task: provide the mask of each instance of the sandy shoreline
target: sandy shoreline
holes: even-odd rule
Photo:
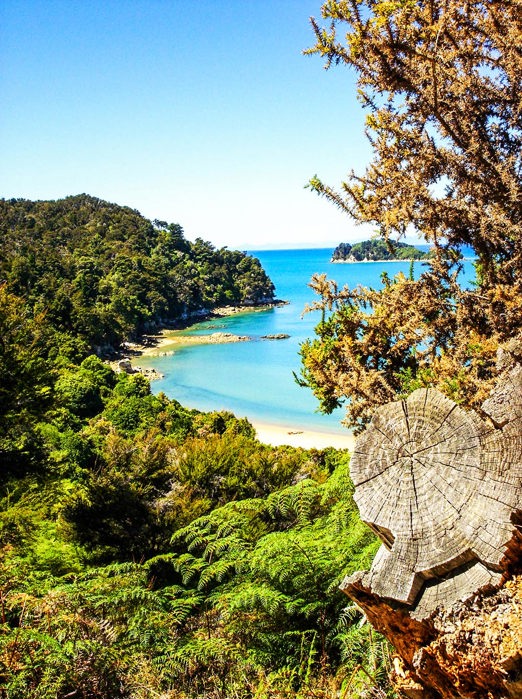
[[[317,431],[304,428],[302,430],[294,426],[287,426],[268,424],[254,420],[250,420],[256,430],[257,436],[262,443],[269,444],[273,446],[288,445],[307,449],[311,448],[322,449],[329,447],[334,447],[340,449],[346,449],[353,451],[355,441],[355,437],[347,429],[345,435],[341,434]]]
[[[195,325],[218,320],[233,315],[261,312],[278,306],[287,305],[286,301],[277,300],[273,303],[257,306],[234,307],[236,306],[217,308],[205,315],[188,321],[182,328],[164,328],[153,334],[143,336],[142,341],[134,343],[130,342],[126,343],[126,354],[132,355],[134,360],[138,357],[156,357],[171,353],[185,346],[207,344],[219,344],[252,340],[252,338],[244,336],[237,336],[230,333],[213,332],[203,335],[193,335],[187,334],[187,330]]]
[[[212,338],[212,334],[204,335],[190,335],[186,334],[186,329],[165,329],[160,331],[156,334],[147,336],[146,340],[140,343],[134,343],[128,342],[126,348],[126,354],[130,355],[133,366],[137,367],[140,359],[159,357],[174,353],[175,351],[187,346],[196,345],[222,343],[216,338]],[[229,339],[222,342],[230,342],[233,340]],[[238,341],[243,341],[243,339],[238,339]]]
[[[187,335],[185,330],[163,330],[157,335],[153,336],[151,344],[145,345],[136,345],[132,348],[138,353],[140,357],[154,357],[163,356],[183,347],[191,345],[213,344],[233,342],[232,338],[219,340],[216,336],[221,333],[210,333],[206,335]],[[244,339],[239,337],[236,341],[244,341]]]
[[[263,443],[274,446],[287,445],[308,449],[312,448],[321,449],[331,447],[353,451],[355,439],[352,433],[347,430],[345,434],[302,428],[295,426],[276,425],[262,422],[254,419],[248,419],[256,430],[258,439]],[[135,368],[141,359],[147,359],[170,354],[183,347],[189,345],[207,344],[213,342],[221,342],[218,337],[212,338],[212,335],[186,335],[187,327],[176,329],[163,329],[153,335],[149,335],[140,343],[128,343],[127,347],[132,358],[132,363]],[[258,311],[264,309],[218,309],[214,317],[222,317],[233,313]],[[213,318],[203,318],[200,322],[211,320]],[[225,342],[232,340],[220,338]],[[213,333],[218,336],[223,333]]]

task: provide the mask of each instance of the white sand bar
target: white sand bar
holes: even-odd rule
[[[258,439],[263,443],[275,446],[286,445],[308,449],[310,448],[323,449],[327,447],[333,447],[353,451],[355,439],[352,433],[347,430],[345,435],[337,433],[322,432],[278,425],[274,425],[258,422],[254,420],[252,423],[256,430]]]

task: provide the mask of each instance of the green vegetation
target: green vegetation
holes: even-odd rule
[[[107,331],[93,334],[103,318],[116,322],[113,339],[153,317],[144,313],[138,323],[133,300],[126,325],[116,299],[124,302],[113,277],[128,258],[141,272],[120,277],[126,293],[139,300],[146,297],[142,271],[151,283],[153,268],[172,272],[160,254],[149,259],[140,253],[147,237],[172,240],[170,227],[148,225],[134,212],[114,206],[111,246],[100,233],[87,263],[78,262],[96,237],[86,232],[97,217],[94,200],[72,199],[58,204],[5,203],[10,212],[40,211],[31,235],[14,222],[4,243],[10,260],[0,294],[0,695],[1,699],[133,699],[213,697],[318,697],[357,696],[360,691],[389,692],[385,675],[387,649],[337,588],[344,574],[367,566],[377,547],[373,534],[358,518],[353,500],[346,452],[274,448],[258,443],[252,425],[227,413],[199,413],[152,391],[143,375],[116,374],[88,348],[95,342],[107,342]],[[195,301],[185,296],[185,306],[196,309],[209,292],[201,279],[213,277],[212,267],[197,266],[186,242],[180,260],[194,270]],[[57,208],[67,220],[83,215],[57,246]],[[197,242],[198,255],[229,257]],[[240,255],[238,263],[256,271],[256,264]],[[137,236],[136,222],[143,223],[144,237]]]
[[[335,249],[332,255],[332,262],[355,262],[366,261],[417,260],[429,257],[429,253],[425,252],[414,246],[395,241],[381,240],[373,239],[375,240],[368,240],[351,245],[347,243],[341,243]]]
[[[420,1],[330,0],[321,6],[325,27],[312,20],[317,42],[308,52],[326,58],[326,67],[342,64],[356,71],[358,95],[367,112],[367,133],[373,149],[373,160],[361,176],[352,172],[337,192],[314,176],[309,185],[357,222],[374,225],[385,240],[394,240],[411,233],[433,246],[433,259],[417,281],[400,275],[394,280],[385,277],[383,290],[339,288],[321,276],[312,282],[320,298],[315,307],[324,311],[315,339],[302,346],[304,381],[312,387],[326,412],[340,404],[346,405],[347,423],[361,430],[377,406],[405,395],[419,386],[435,386],[458,403],[478,410],[497,374],[496,359],[499,345],[519,336],[522,329],[522,105],[517,96],[522,74],[520,6],[505,0],[497,2]],[[457,282],[462,245],[470,245],[476,253],[476,283],[473,289],[462,289]]]
[[[199,238],[193,244],[186,240],[181,226],[156,220],[152,223],[134,210],[84,195],[79,195],[56,201],[0,200],[0,279],[7,281],[9,291],[23,298],[33,315],[44,311],[49,324],[62,336],[60,342],[71,342],[84,357],[86,349],[102,353],[118,347],[122,341],[170,322],[185,318],[201,310],[226,305],[253,305],[274,301],[274,286],[256,259],[241,252],[216,248]]]

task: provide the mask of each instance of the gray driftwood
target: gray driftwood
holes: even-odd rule
[[[448,607],[484,588],[500,584],[507,545],[514,535],[513,513],[522,506],[522,367],[517,365],[504,371],[496,388],[483,406],[488,422],[474,413],[467,412],[439,392],[431,389],[418,389],[405,400],[386,405],[377,410],[370,425],[357,441],[351,464],[351,472],[355,487],[355,498],[362,518],[377,534],[383,543],[370,571],[356,573],[343,581],[342,589],[357,601],[362,592],[389,600],[411,609],[411,617],[426,619],[435,609]]]

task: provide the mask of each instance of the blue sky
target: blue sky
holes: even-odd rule
[[[137,209],[148,217],[181,223],[190,239],[200,236],[216,244],[245,249],[284,247],[327,247],[341,242],[364,239],[369,234],[303,185],[316,173],[329,184],[337,185],[351,168],[361,170],[371,157],[364,133],[364,113],[356,100],[353,76],[345,67],[325,71],[320,58],[303,56],[301,51],[314,42],[308,16],[320,17],[320,0],[4,0],[0,1],[0,87],[3,95],[0,116],[0,196],[51,199],[84,192]]]

